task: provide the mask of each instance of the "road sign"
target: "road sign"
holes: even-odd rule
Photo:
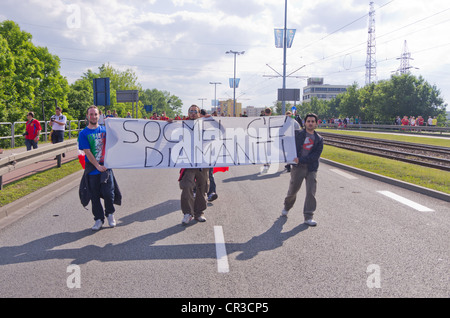
[[[300,89],[285,89],[284,92],[284,96],[283,93],[283,89],[278,89],[278,101],[300,101]]]
[[[99,106],[109,106],[110,104],[110,79],[108,78],[98,78],[93,80],[94,101],[94,105]]]

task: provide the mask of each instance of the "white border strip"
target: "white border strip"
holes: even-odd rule
[[[225,243],[224,237],[223,230],[222,226],[214,226],[214,231],[216,246],[217,266],[219,274],[220,273],[228,273],[229,271],[229,267],[228,260]]]
[[[377,192],[382,194],[395,200],[399,202],[415,209],[421,212],[432,212],[435,210],[430,209],[415,202],[395,194],[389,191],[377,191]]]
[[[350,180],[354,180],[358,179],[358,178],[343,171],[338,169],[330,169],[330,171],[331,171],[346,178]]]

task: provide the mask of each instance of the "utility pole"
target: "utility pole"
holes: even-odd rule
[[[414,68],[415,69],[419,69],[411,66],[410,65],[410,60],[414,60],[415,59],[411,58],[411,54],[408,49],[407,42],[405,39],[404,44],[403,52],[400,58],[397,59],[400,60],[401,60],[400,68],[396,71],[399,72],[401,74],[410,74],[410,69]]]
[[[236,99],[235,95],[236,91],[236,55],[242,55],[246,52],[245,51],[239,52],[230,50],[225,53],[227,54],[234,54],[234,70],[233,89],[233,115],[235,118],[236,114]]]
[[[286,108],[286,104],[284,96],[286,88],[286,66],[287,46],[287,0],[285,0],[285,12],[284,33],[284,37],[283,42],[284,40],[283,49],[284,50],[283,57],[284,55],[283,62],[283,78],[282,97],[282,115],[286,114],[285,113]]]
[[[375,15],[374,2],[370,2],[369,24],[368,33],[367,51],[366,68],[366,77],[365,84],[368,85],[377,81],[377,74],[376,67],[377,69],[376,54],[376,47],[375,24]]]
[[[197,99],[202,101],[202,105],[201,109],[203,109],[203,101],[208,99],[206,98],[201,98]]]
[[[217,85],[223,84],[220,82],[210,82],[208,83],[215,86],[214,97],[214,106],[217,108],[218,105],[217,104],[216,91]]]

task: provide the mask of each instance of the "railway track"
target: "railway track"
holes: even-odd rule
[[[450,171],[450,148],[403,142],[381,139],[370,138],[322,132],[320,133],[324,138],[324,144],[362,153],[369,154],[410,163],[433,168],[448,171]]]

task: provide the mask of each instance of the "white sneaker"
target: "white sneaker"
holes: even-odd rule
[[[269,170],[270,166],[266,166],[266,165],[260,168],[260,172],[261,176],[263,174],[267,174]]]
[[[93,227],[92,228],[93,231],[96,231],[100,230],[103,225],[103,221],[99,219],[97,220],[96,221]]]
[[[281,212],[281,215],[287,217],[288,213],[288,210],[287,212],[284,208]]]
[[[185,225],[189,223],[192,219],[192,215],[190,214],[184,214],[183,221],[182,219],[182,224]]]
[[[197,220],[199,222],[206,222],[206,218],[203,216],[198,216],[200,217],[196,217],[195,220]]]
[[[108,222],[110,227],[114,227],[116,226],[116,222],[113,214],[109,214],[107,217]]]
[[[317,224],[317,222],[312,219],[308,219],[310,220],[305,220],[305,221],[304,223],[310,226],[316,226]]]

